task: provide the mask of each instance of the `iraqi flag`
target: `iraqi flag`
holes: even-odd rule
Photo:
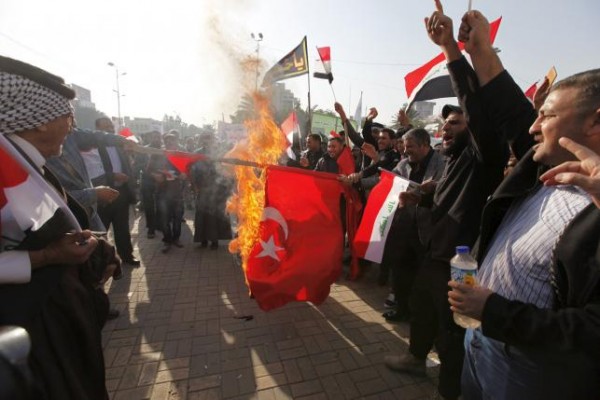
[[[524,93],[527,98],[532,102],[534,101],[534,97],[537,90],[537,83],[539,82],[536,82],[530,86]]]
[[[277,166],[269,166],[266,172],[265,205],[256,242],[248,258],[246,269],[246,279],[251,292],[261,309],[265,311],[277,308],[294,301],[309,301],[317,305],[321,304],[329,295],[330,287],[341,274],[343,247],[344,242],[340,212],[340,197],[343,189],[334,174]]]
[[[296,112],[292,111],[286,119],[281,125],[281,129],[288,143],[288,146],[286,150],[288,157],[292,159],[296,159],[296,155],[292,148],[294,142],[294,138],[295,134],[299,139],[300,135],[299,125]]]
[[[455,97],[447,67],[446,59],[443,53],[441,53],[424,65],[409,73],[405,77],[405,84],[408,100],[407,110],[414,102],[449,97]],[[493,45],[502,19],[501,17],[490,23],[490,40]],[[460,50],[464,52],[464,44],[460,41],[458,44]]]
[[[33,166],[26,161],[4,135],[0,135],[0,218],[1,222],[0,226],[11,227],[10,232],[23,232],[19,237],[8,237],[2,231],[4,241],[11,241],[16,244],[22,244],[27,249],[27,243],[22,243],[28,239],[32,244],[39,240],[55,240],[57,234],[61,235],[70,231],[81,231],[79,224],[57,189],[50,185]]]
[[[355,251],[359,257],[373,262],[380,263],[382,259],[386,240],[393,218],[393,216],[398,206],[400,193],[406,191],[409,186],[409,181],[389,171],[381,170],[380,181],[372,190],[369,196],[361,222],[353,242]]]
[[[325,73],[320,72],[316,72],[312,75],[316,78],[327,79],[331,85],[333,80],[333,76],[331,70],[331,54],[330,47],[329,46],[325,47],[316,47],[319,54]]]
[[[133,133],[128,127],[124,127],[119,131],[119,135],[135,143],[139,143],[139,141],[135,135]]]

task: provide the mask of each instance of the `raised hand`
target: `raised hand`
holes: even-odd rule
[[[343,107],[339,102],[335,102],[334,107],[335,110],[343,121],[347,118],[346,117],[345,111]]]
[[[433,43],[443,47],[451,45],[456,43],[453,33],[453,25],[451,19],[443,13],[443,8],[440,0],[435,0],[436,10],[429,18],[425,18],[425,25],[428,35]]]
[[[402,127],[406,127],[410,125],[410,121],[406,113],[405,108],[404,110],[403,108],[399,110],[398,115],[398,121]]]
[[[371,107],[367,116],[366,119],[370,120],[374,120],[378,115],[378,112],[376,108],[375,107]]]
[[[537,111],[540,109],[549,93],[549,91],[551,87],[549,81],[547,77],[544,77],[544,81],[543,82],[536,90],[533,97],[533,102],[535,110]]]
[[[545,186],[563,185],[574,185],[578,186],[590,194],[596,207],[600,208],[600,155],[599,155],[587,147],[579,144],[568,138],[563,137],[558,140],[560,145],[575,155],[579,161],[571,161],[563,163],[551,169],[539,177]]]
[[[458,41],[465,43],[465,50],[470,54],[483,50],[492,49],[490,38],[490,24],[486,17],[478,11],[470,11],[464,14],[459,30]]]
[[[377,162],[379,157],[377,150],[372,144],[365,142],[361,147],[361,152],[370,158],[375,162]]]

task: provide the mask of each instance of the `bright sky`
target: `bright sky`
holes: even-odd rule
[[[377,106],[381,122],[387,123],[405,101],[404,76],[439,53],[439,49],[428,40],[422,20],[433,12],[433,0],[328,0],[199,0],[195,1],[109,0],[98,2],[75,0],[3,0],[0,4],[0,54],[23,60],[48,70],[92,91],[92,98],[98,109],[116,116],[115,70],[106,64],[113,61],[125,74],[120,80],[122,115],[161,119],[164,114],[180,115],[184,121],[197,124],[212,123],[224,114],[227,121],[246,89],[254,87],[254,73],[242,74],[238,62],[257,49],[249,34],[261,32],[265,38],[260,44],[260,55],[266,69],[295,47],[307,35],[312,74],[317,56],[315,46],[331,46],[334,87],[338,99],[352,116],[362,90],[364,106]],[[588,69],[600,67],[600,55],[597,40],[600,36],[600,3],[596,0],[546,1],[538,0],[473,0],[473,7],[483,12],[491,20],[503,16],[496,43],[505,66],[524,89],[543,76],[555,64],[560,78]],[[334,100],[327,81],[311,78],[312,105],[332,109]],[[455,32],[468,5],[468,0],[445,0],[445,13],[455,20]],[[307,76],[282,81],[306,107]]]

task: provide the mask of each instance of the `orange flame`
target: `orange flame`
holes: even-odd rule
[[[227,211],[237,216],[237,238],[230,242],[229,251],[233,253],[239,252],[242,259],[242,268],[246,270],[248,257],[259,236],[260,221],[264,206],[264,196],[266,175],[264,169],[260,169],[242,166],[236,166],[235,171],[237,182],[237,192],[228,200]],[[287,142],[283,134],[271,115],[268,98],[260,93],[254,93],[253,96],[256,118],[243,122],[248,132],[248,142],[238,145],[226,156],[254,162],[263,165],[276,164],[287,147]]]

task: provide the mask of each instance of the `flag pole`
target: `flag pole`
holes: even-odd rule
[[[305,35],[306,40],[304,41],[305,45],[305,52],[307,56],[307,60],[306,61],[308,74],[307,72],[308,88],[308,124],[307,135],[311,133],[312,133],[312,115],[311,102],[310,75],[310,67],[308,54],[308,50],[307,39]]]
[[[472,9],[472,0],[469,0],[468,5],[468,11],[471,11]]]
[[[337,98],[336,97],[335,92],[331,83],[330,82],[330,86],[334,99],[334,101],[337,102]]]

